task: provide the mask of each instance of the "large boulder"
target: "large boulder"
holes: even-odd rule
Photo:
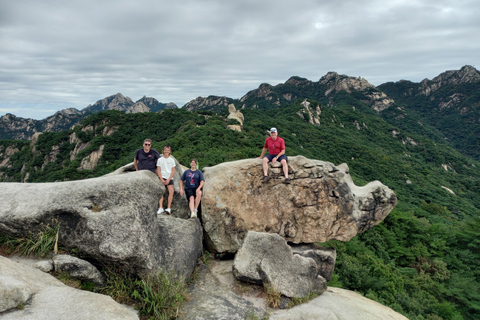
[[[283,184],[283,174],[279,163],[274,164],[270,170],[271,180],[262,184],[261,180],[263,173],[260,159],[248,159],[224,163],[211,167],[204,168],[205,183],[202,210],[202,217],[208,249],[212,252],[236,252],[240,247],[246,234],[250,230],[261,232],[275,233],[294,243],[305,243],[324,242],[331,239],[346,241],[380,223],[396,205],[397,199],[393,191],[378,181],[371,182],[361,188],[353,183],[347,164],[336,166],[328,162],[308,159],[302,156],[289,157],[289,176],[292,184]]]
[[[396,312],[392,309],[377,302],[369,299],[355,292],[338,288],[330,287],[325,293],[309,302],[297,306],[286,311],[285,310],[271,312],[269,319],[274,320],[349,320],[353,319],[358,320],[409,320],[406,317]]]
[[[197,270],[197,276],[194,284],[189,287],[188,290],[190,299],[186,304],[182,306],[182,318],[185,320],[219,320],[224,319],[233,320],[256,319],[262,319],[266,318],[266,311],[256,306],[251,302],[240,295],[224,287],[216,277],[212,275],[208,267],[204,265],[200,265]]]
[[[15,236],[27,236],[40,231],[47,225],[54,226],[59,225],[59,243],[68,248],[75,249],[81,254],[102,264],[114,264],[129,272],[137,273],[154,271],[158,268],[173,269],[187,277],[193,272],[196,261],[202,252],[202,229],[198,219],[185,220],[171,216],[157,217],[158,200],[165,190],[156,175],[149,171],[140,171],[69,182],[43,183],[1,183],[2,195],[0,199],[0,232]]]
[[[34,320],[61,320],[65,319],[76,320],[102,319],[109,320],[132,320],[139,319],[137,312],[133,309],[117,303],[111,297],[86,291],[78,290],[67,286],[50,275],[34,268],[12,261],[7,258],[0,256],[0,319],[5,320],[15,319]]]
[[[190,217],[190,211],[188,206],[188,202],[185,196],[180,196],[180,179],[185,169],[178,161],[174,156],[170,156],[175,160],[176,168],[175,173],[173,177],[174,185],[174,194],[172,204],[172,215],[176,217],[186,219]],[[133,162],[121,167],[113,172],[104,176],[118,175],[136,171],[135,170],[134,163]],[[160,183],[162,189],[164,193],[164,203],[163,208],[167,208],[168,189]]]
[[[275,291],[287,297],[305,297],[313,293],[320,294],[324,292],[327,287],[325,278],[319,275],[319,268],[314,259],[293,253],[284,238],[276,234],[260,233],[253,231],[249,231],[240,250],[236,253],[233,266],[233,273],[236,279],[257,284],[269,283]]]

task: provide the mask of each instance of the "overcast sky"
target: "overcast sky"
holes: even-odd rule
[[[403,79],[418,82],[426,78],[430,79],[447,70],[457,70],[466,65],[480,66],[480,1],[476,0],[294,0],[182,0],[171,1],[159,0],[106,1],[76,0],[60,1],[40,0],[0,0],[0,116],[10,112],[21,117],[42,119],[62,109],[72,107],[80,109],[119,92],[135,101],[146,95],[164,103],[173,102],[180,107],[196,97],[213,95],[239,98],[262,83],[276,84],[284,82],[293,75],[317,81],[329,71],[365,79],[375,85]]]

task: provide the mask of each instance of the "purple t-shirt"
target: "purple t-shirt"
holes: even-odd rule
[[[204,181],[204,177],[201,171],[197,169],[194,171],[190,170],[192,169],[188,169],[183,172],[181,179],[183,181],[185,181],[185,189],[192,189],[197,188],[200,184],[201,181]]]

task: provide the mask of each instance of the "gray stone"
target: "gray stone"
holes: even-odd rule
[[[271,284],[274,290],[288,297],[305,297],[312,293],[322,294],[326,289],[326,281],[322,276],[318,275],[318,268],[316,263],[312,258],[304,257],[298,254],[293,254],[292,250],[288,245],[284,238],[276,234],[259,233],[254,231],[249,231],[245,237],[243,245],[235,256],[233,268],[233,273],[236,279],[257,284],[261,284],[267,282]]]
[[[69,274],[73,278],[78,280],[91,282],[98,286],[104,286],[106,283],[105,278],[101,272],[97,268],[87,261],[68,255],[57,255],[53,257],[54,268],[56,272],[64,272]]]
[[[111,298],[107,296],[90,292],[78,290],[65,285],[50,275],[41,271],[0,256],[0,304],[1,320],[8,320],[18,319],[27,320],[62,320],[66,319],[73,320],[92,320],[96,319],[113,320],[128,320],[139,319],[137,312],[133,309],[117,303]]]
[[[271,180],[266,183],[260,182],[263,175],[261,159],[248,159],[224,163],[211,167],[204,168],[205,184],[202,202],[202,218],[209,252],[236,252],[240,247],[246,234],[250,230],[260,232],[276,233],[293,243],[306,243],[325,242],[331,239],[346,241],[380,223],[396,205],[397,199],[393,191],[378,181],[371,182],[362,187],[356,186],[353,182],[346,164],[336,166],[328,162],[308,159],[302,156],[289,157],[289,176],[292,184],[283,184],[283,174],[279,163],[274,164],[270,170]]]
[[[194,285],[189,287],[189,295],[191,298],[182,308],[182,313],[183,319],[188,320],[242,320],[247,319],[251,316],[261,320],[267,313],[262,309],[257,307],[249,301],[225,287],[213,276],[205,265],[201,265],[197,270],[198,274]]]
[[[293,254],[298,254],[304,257],[312,258],[316,262],[318,270],[318,274],[324,278],[328,281],[330,281],[332,276],[335,265],[336,257],[336,252],[335,248],[326,248],[320,245],[316,244],[305,244],[303,245],[293,245],[291,246]]]
[[[175,160],[176,168],[175,173],[173,177],[174,185],[174,194],[172,204],[172,211],[171,215],[179,218],[188,219],[190,216],[190,211],[188,206],[188,202],[185,196],[180,196],[180,179],[185,169],[172,154],[171,157]],[[117,175],[135,171],[135,168],[133,162],[118,169],[111,173],[105,176]],[[163,208],[167,208],[167,204],[168,190],[165,186],[161,185],[164,193],[164,201]]]
[[[366,298],[355,292],[337,288],[329,287],[327,291],[320,296],[307,303],[295,307],[286,311],[273,311],[270,315],[270,320],[365,320],[408,320],[406,317],[383,305],[375,301]]]
[[[156,175],[149,171],[143,171],[114,174],[97,178],[68,182],[46,183],[1,183],[2,197],[0,197],[0,232],[17,236],[24,236],[40,230],[46,225],[55,226],[59,224],[59,243],[69,249],[77,249],[77,252],[101,264],[114,264],[129,272],[138,273],[154,271],[158,268],[177,269],[186,279],[193,272],[196,259],[201,255],[202,232],[198,219],[187,220],[171,217],[167,225],[157,217],[158,200],[165,189]]]

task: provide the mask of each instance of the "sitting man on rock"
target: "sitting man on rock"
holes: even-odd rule
[[[180,194],[182,197],[184,192],[183,185],[183,181],[185,181],[185,192],[191,213],[191,218],[196,218],[198,210],[202,195],[202,187],[204,186],[205,180],[203,175],[201,171],[196,169],[197,165],[197,159],[192,159],[190,164],[191,168],[184,171],[180,180]]]
[[[260,159],[263,158],[263,171],[264,175],[262,179],[263,183],[267,182],[270,178],[268,174],[268,163],[270,162],[274,163],[278,161],[282,164],[282,166],[285,178],[284,183],[289,185],[290,180],[288,176],[288,159],[285,153],[285,143],[282,138],[278,137],[278,133],[276,128],[272,127],[270,130],[270,136],[266,140],[261,154]],[[268,149],[268,153],[264,158],[264,156]]]
[[[143,144],[143,148],[136,150],[134,158],[134,164],[136,171],[141,170],[149,170],[154,173],[155,173],[157,166],[156,167],[157,160],[161,157],[158,151],[152,148],[151,149],[152,141],[149,139],[145,139]]]

